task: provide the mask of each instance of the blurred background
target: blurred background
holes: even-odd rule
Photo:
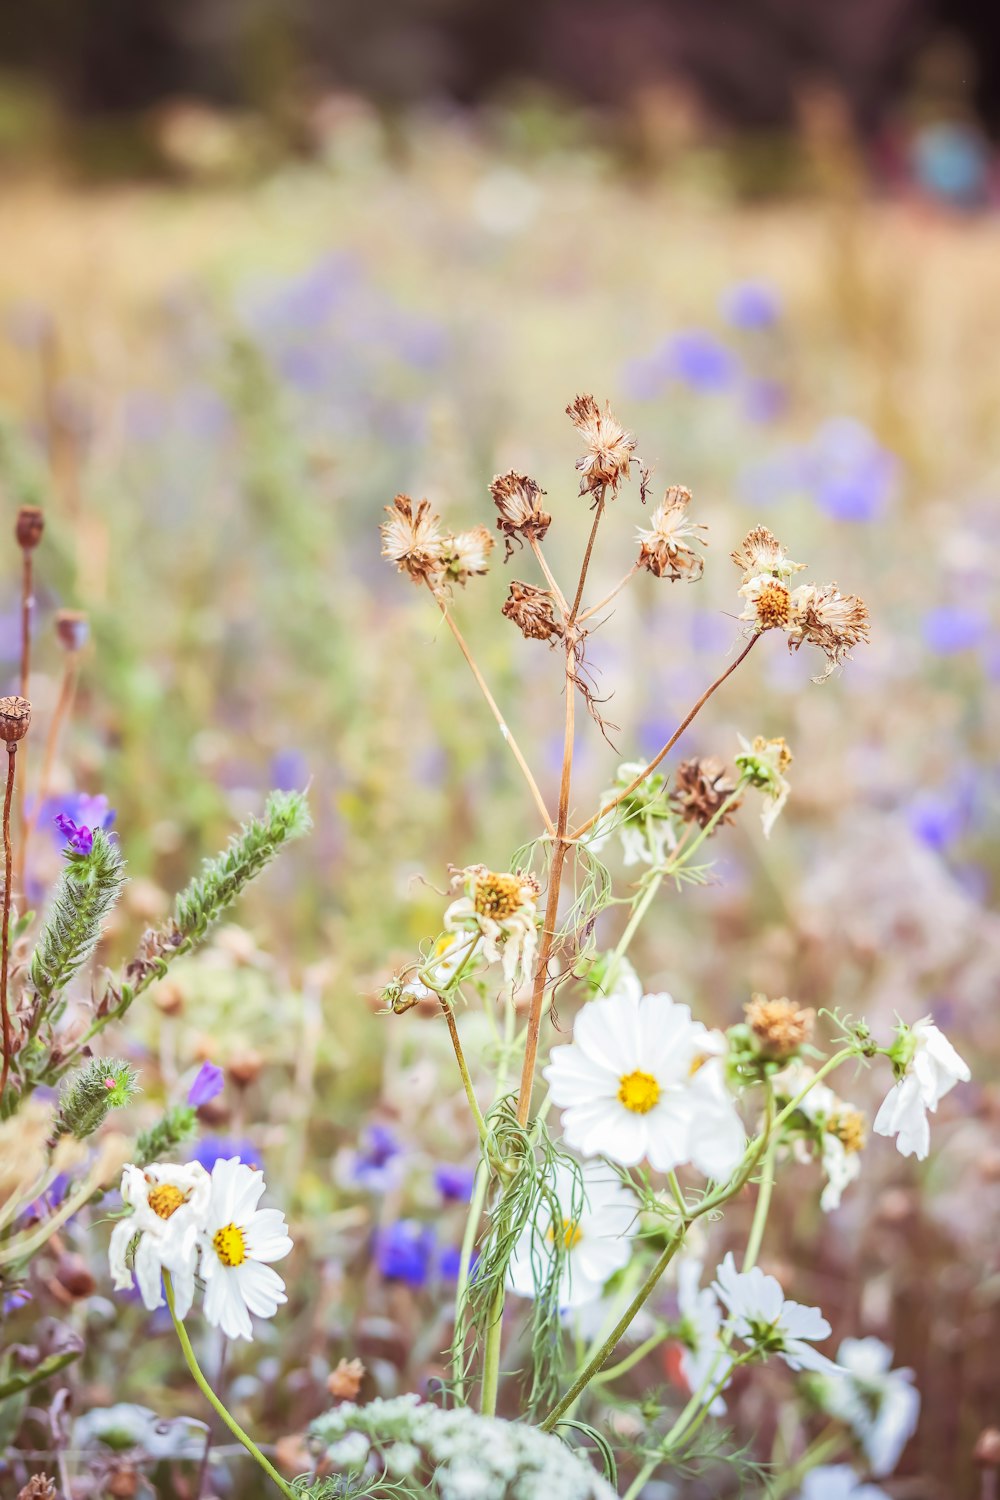
[[[234,1398],[257,1432],[287,1438],[323,1407],[336,1359],[361,1353],[374,1392],[422,1387],[447,1340],[448,1290],[465,1204],[439,1171],[475,1160],[449,1080],[444,1029],[418,1015],[376,1017],[375,990],[440,927],[448,863],[504,866],[536,829],[531,805],[433,605],[379,559],[378,521],[396,490],[429,497],[451,525],[494,524],[488,480],[512,465],[538,479],[554,519],[545,548],[560,579],[574,578],[590,521],[573,472],[579,441],[562,412],[578,390],[609,399],[662,486],[685,483],[710,531],[705,578],[692,588],[640,577],[590,647],[618,754],[586,719],[579,727],[575,806],[588,813],[622,760],[655,751],[739,640],[738,576],[727,556],[753,524],[768,524],[817,579],[863,595],[873,615],[872,644],[822,686],[813,663],[767,638],[683,740],[679,751],[733,757],[737,734],[785,734],[795,755],[790,807],[767,844],[751,811],[716,839],[713,883],[663,898],[634,956],[642,974],[718,1025],[736,1021],[752,989],[864,1015],[881,1034],[931,1011],[973,1066],[974,1080],[943,1103],[930,1161],[917,1166],[878,1141],[839,1212],[820,1215],[815,1169],[796,1169],[782,1190],[763,1262],[846,1333],[878,1333],[919,1376],[925,1414],[891,1493],[917,1500],[981,1494],[973,1450],[981,1428],[1000,1419],[1000,1087],[997,716],[1000,493],[1000,11],[900,0],[516,0],[488,9],[462,0],[90,0],[42,0],[0,11],[0,493],[10,526],[19,503],[44,504],[32,694],[41,737],[55,709],[66,660],[52,625],[58,608],[85,609],[93,627],[51,786],[53,811],[106,796],[134,878],[107,955],[126,954],[194,867],[273,786],[308,786],[317,827],[155,1002],[136,1008],[127,1042],[143,1070],[142,1121],[209,1056],[228,1070],[227,1094],[203,1110],[205,1160],[234,1142],[279,1181],[300,1247],[293,1307],[230,1361]],[[521,553],[503,567],[499,554],[455,610],[546,792],[554,793],[561,752],[561,663],[499,615],[511,577],[541,583]],[[123,1399],[187,1413],[169,1332],[107,1302],[101,1230],[74,1246],[96,1269],[87,1294],[38,1288],[28,1321],[60,1302],[94,1342],[74,1374],[76,1410]],[[615,503],[593,571],[596,597],[630,566],[643,513],[635,486]],[[12,538],[0,607],[0,657],[12,691],[18,664],[19,557]],[[757,1381],[737,1414],[742,1432],[774,1436],[775,1387]],[[61,855],[47,814],[27,873],[40,902]]]

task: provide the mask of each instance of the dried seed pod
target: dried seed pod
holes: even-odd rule
[[[514,579],[510,585],[510,596],[502,607],[503,615],[517,625],[526,639],[554,640],[563,636],[563,627],[556,616],[551,592]]]
[[[17,512],[15,534],[18,545],[24,550],[34,550],[41,541],[44,530],[44,511],[38,506],[21,506]]]
[[[0,739],[10,744],[15,743],[23,739],[29,728],[31,716],[31,705],[27,700],[18,696],[5,696],[0,699]]]
[[[56,630],[59,641],[67,651],[77,652],[83,649],[89,638],[89,618],[84,612],[65,609],[57,612],[55,619]]]
[[[674,774],[674,784],[669,800],[684,822],[696,823],[703,828],[718,814],[723,805],[736,792],[736,784],[722,763],[714,758],[692,758],[679,763]],[[741,800],[732,803],[715,827],[734,821],[733,815],[741,804]]]

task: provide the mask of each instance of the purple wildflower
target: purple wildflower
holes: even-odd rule
[[[218,1096],[224,1088],[225,1078],[223,1070],[214,1064],[206,1061],[199,1070],[188,1092],[187,1101],[189,1105],[198,1108]]]
[[[989,622],[981,611],[960,605],[937,607],[924,615],[922,623],[923,639],[929,649],[941,655],[951,655],[975,648],[985,640],[989,629]]]
[[[59,813],[54,817],[54,824],[66,839],[65,852],[85,857],[91,854],[93,847],[93,831],[86,825],[78,824],[66,814]]]
[[[732,351],[714,335],[698,330],[677,332],[667,343],[664,349],[665,365],[670,376],[694,390],[706,393],[715,393],[728,389],[732,384],[738,371],[738,362]]]
[[[432,1227],[411,1219],[404,1219],[396,1222],[379,1231],[376,1241],[376,1261],[380,1274],[387,1279],[401,1281],[414,1288],[422,1287],[427,1282],[435,1245],[435,1235]]]
[[[734,285],[724,292],[720,305],[721,314],[732,326],[743,329],[759,329],[771,326],[780,320],[782,308],[779,295],[771,283],[758,280],[749,280]]]
[[[467,1203],[471,1197],[475,1175],[473,1169],[442,1163],[434,1169],[434,1182],[439,1192],[446,1201]]]
[[[398,1182],[401,1167],[402,1147],[395,1134],[385,1125],[375,1122],[363,1132],[359,1149],[344,1155],[342,1178],[347,1182],[374,1193],[383,1193]]]
[[[207,1136],[198,1141],[193,1149],[191,1159],[197,1162],[210,1172],[218,1160],[227,1160],[235,1156],[246,1165],[257,1167],[261,1165],[262,1154],[259,1149],[246,1139],[215,1136]]]

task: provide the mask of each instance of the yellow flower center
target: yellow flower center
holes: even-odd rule
[[[776,579],[764,585],[757,596],[756,607],[758,627],[762,630],[783,627],[789,623],[790,615],[790,595],[788,589]]]
[[[848,1153],[858,1153],[865,1147],[867,1132],[865,1118],[859,1111],[848,1109],[830,1118],[827,1129],[839,1138]]]
[[[621,1077],[618,1095],[620,1102],[630,1111],[639,1114],[645,1114],[654,1108],[660,1097],[660,1087],[656,1079],[648,1073],[638,1070]]]
[[[507,873],[486,872],[476,878],[474,900],[476,915],[488,917],[496,921],[507,919],[522,907],[523,901],[521,893],[522,883],[520,877]]]
[[[563,1245],[566,1251],[572,1251],[581,1242],[583,1235],[578,1223],[565,1217],[562,1221],[561,1237]],[[554,1225],[548,1232],[548,1239],[554,1243],[556,1237]]]
[[[212,1244],[220,1260],[226,1267],[235,1267],[241,1265],[246,1259],[246,1248],[242,1229],[232,1222],[217,1231],[213,1237]]]
[[[174,1185],[164,1183],[158,1185],[151,1189],[148,1195],[148,1204],[155,1214],[163,1220],[168,1220],[176,1210],[187,1201],[187,1195]]]

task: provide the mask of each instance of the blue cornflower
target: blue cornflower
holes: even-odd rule
[[[709,393],[724,391],[731,386],[738,372],[739,362],[731,350],[713,334],[698,330],[690,330],[677,333],[668,340],[664,348],[665,367],[670,376],[694,390]]]
[[[219,1095],[224,1088],[225,1078],[223,1070],[214,1064],[206,1061],[199,1070],[188,1092],[187,1103],[197,1109]]]
[[[246,1165],[256,1167],[260,1166],[262,1152],[247,1139],[213,1136],[207,1136],[198,1141],[193,1148],[191,1158],[210,1172],[218,1161],[236,1157]]]
[[[929,649],[941,655],[951,655],[977,647],[986,639],[990,623],[981,611],[961,605],[951,606],[936,607],[924,615],[922,625],[923,640]]]
[[[376,1238],[376,1264],[381,1275],[387,1279],[399,1280],[414,1288],[423,1286],[428,1278],[435,1246],[435,1235],[432,1227],[411,1219],[402,1219],[380,1230]]]
[[[346,1180],[374,1193],[384,1192],[398,1181],[401,1166],[402,1146],[394,1133],[386,1125],[376,1122],[367,1127],[362,1135],[360,1148],[355,1152],[346,1154],[344,1161],[344,1176]]]
[[[899,466],[896,456],[880,444],[874,434],[860,422],[849,418],[836,418],[822,424],[809,445],[801,453],[801,479],[821,509],[833,518],[844,521],[863,522],[877,519],[888,503],[896,486]]]
[[[435,1186],[445,1200],[455,1202],[468,1202],[471,1197],[475,1174],[474,1169],[450,1164],[440,1164],[435,1168],[434,1175]]]
[[[733,285],[724,292],[720,300],[720,311],[728,323],[742,329],[758,329],[771,326],[780,320],[782,309],[779,295],[773,284],[760,280],[748,280]]]

